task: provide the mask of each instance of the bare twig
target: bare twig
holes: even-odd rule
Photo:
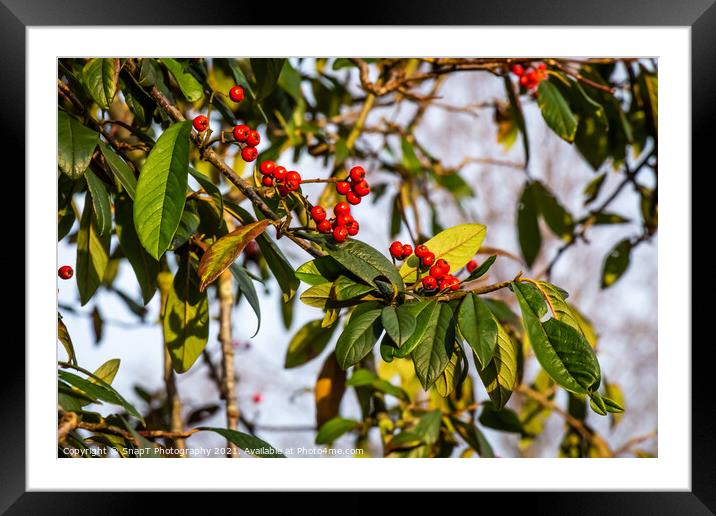
[[[219,307],[220,313],[219,317],[220,321],[219,339],[221,344],[222,358],[222,389],[226,405],[227,429],[237,429],[240,415],[237,400],[234,366],[234,357],[231,316],[233,305],[232,279],[230,270],[225,270],[219,278],[218,287]],[[228,454],[229,457],[239,457],[238,447],[229,441],[228,445],[231,450]]]

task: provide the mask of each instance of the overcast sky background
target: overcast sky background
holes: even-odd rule
[[[626,188],[610,209],[631,219],[635,223],[591,228],[589,233],[590,245],[578,244],[566,253],[553,271],[553,282],[570,292],[570,301],[591,319],[599,335],[598,354],[604,378],[619,384],[625,393],[627,410],[619,426],[610,429],[609,419],[589,412],[587,422],[601,433],[613,449],[628,439],[657,429],[657,239],[639,246],[632,254],[631,266],[619,282],[605,291],[598,288],[603,257],[620,239],[640,232],[638,198]],[[289,339],[306,321],[322,317],[321,311],[296,302],[293,327],[286,332],[281,321],[278,288],[269,282],[267,292],[257,283],[262,313],[261,331],[251,339],[256,326],[255,314],[244,300],[233,312],[234,334],[239,345],[236,349],[239,406],[245,418],[262,426],[310,426],[316,424],[312,388],[325,355],[335,347],[331,343],[320,357],[296,369],[284,370],[283,363]],[[162,370],[163,346],[160,326],[151,323],[157,319],[159,308],[158,294],[149,302],[147,324],[141,325],[116,294],[100,290],[89,304],[81,309],[74,277],[71,281],[58,281],[60,303],[79,308],[80,314],[63,313],[81,366],[91,371],[110,358],[121,358],[121,365],[113,385],[141,410],[146,406],[132,390],[136,384],[150,392],[163,389]],[[416,138],[447,165],[457,165],[467,156],[522,161],[522,148],[519,140],[508,153],[497,142],[492,110],[483,110],[478,117],[431,108],[417,129]],[[462,174],[478,195],[465,204],[471,220],[488,226],[485,244],[519,254],[515,225],[516,205],[525,177],[519,169],[477,163],[463,168]],[[529,171],[544,180],[576,217],[583,213],[581,189],[596,175],[573,148],[547,129],[535,103],[524,103],[532,154]],[[450,76],[441,90],[444,102],[457,106],[505,97],[502,80],[483,73],[462,73]],[[365,201],[351,210],[362,225],[359,238],[387,253],[391,194],[375,205]],[[178,376],[178,388],[186,414],[219,398],[201,358],[189,372]],[[528,453],[532,456],[556,457],[565,424],[558,415],[551,415],[546,430]],[[275,446],[317,448],[313,443],[315,431],[259,431],[259,436]],[[280,162],[301,172],[303,178],[326,177],[330,171],[310,156],[293,165],[289,152]],[[518,456],[517,436],[484,430],[499,456]],[[139,289],[131,267],[124,261],[115,284],[140,300]],[[493,281],[509,280],[521,267],[505,258],[499,258],[489,273]],[[561,243],[543,231],[545,243],[532,272],[541,270]],[[90,313],[95,302],[106,321],[101,345],[94,344]],[[204,431],[188,439],[188,446],[224,446],[224,439]],[[278,242],[293,265],[298,266],[311,257],[284,239]],[[218,322],[212,319],[207,349],[219,364]],[[344,417],[358,417],[359,412],[352,389],[348,389],[341,408]],[[75,246],[58,244],[58,265],[75,264]],[[466,221],[446,203],[439,221],[446,227]],[[620,180],[619,174],[610,174],[600,196],[605,199]],[[367,124],[377,123],[381,117],[396,116],[394,109],[372,111]],[[394,186],[393,176],[370,170],[368,180],[373,184],[386,180]],[[204,425],[225,427],[223,407]],[[527,384],[538,370],[533,357],[524,378]],[[355,443],[352,437],[342,437],[335,446],[350,448]],[[320,185],[306,185],[310,198],[315,199],[320,191]],[[639,447],[656,454],[656,440],[649,440]],[[488,398],[480,382],[476,382],[477,400]],[[411,105],[396,115],[399,121],[412,113]],[[639,179],[651,185],[651,171],[643,171]],[[112,406],[95,407],[100,413],[112,413]],[[252,402],[253,393],[262,393],[261,403]],[[563,406],[567,398],[561,390],[557,399]],[[218,315],[218,306],[212,302],[211,317]],[[64,351],[58,344],[58,356],[64,360]],[[302,66],[310,72],[311,60]],[[405,231],[398,238],[410,240]]]

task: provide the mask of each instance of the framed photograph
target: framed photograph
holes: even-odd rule
[[[712,124],[716,10],[707,0],[671,7],[644,0],[637,5],[533,2],[428,9],[391,4],[340,27],[255,7],[146,2],[53,4],[2,1],[4,139],[26,173],[26,349],[11,349],[0,407],[5,423],[0,509],[10,514],[55,513],[78,491],[90,491],[80,512],[126,512],[125,491],[517,491],[549,504],[557,514],[619,512],[710,514],[715,509],[713,436],[704,352],[691,339],[691,165],[707,152]]]

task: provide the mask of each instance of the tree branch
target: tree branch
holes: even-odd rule
[[[222,358],[222,368],[221,385],[226,405],[227,428],[234,430],[238,427],[240,413],[237,402],[234,366],[234,357],[231,316],[233,305],[232,277],[230,271],[226,270],[220,275],[217,287],[218,292],[220,313],[219,318],[220,323],[219,338],[221,344]],[[229,441],[227,445],[230,449],[228,457],[239,457],[237,446]]]

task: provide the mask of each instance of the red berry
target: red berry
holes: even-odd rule
[[[255,403],[260,403],[262,400],[262,394],[258,392],[257,392],[252,395],[252,401]]]
[[[263,161],[260,165],[259,169],[261,173],[261,174],[268,175],[272,175],[276,167],[275,162],[270,160],[266,160],[268,161]]]
[[[354,221],[354,220],[353,216],[349,214],[345,215],[341,214],[336,216],[335,221],[335,225],[347,226],[347,224]]]
[[[72,267],[68,265],[63,265],[65,266],[61,266],[58,270],[58,275],[61,279],[66,280],[71,279],[74,273],[74,272]]]
[[[335,241],[340,243],[345,241],[348,236],[348,231],[346,227],[341,225],[337,226],[333,229],[333,237]]]
[[[193,127],[199,132],[203,132],[207,130],[209,126],[209,122],[207,117],[203,115],[199,115],[193,119]]]
[[[415,254],[419,259],[430,252],[427,246],[421,244],[421,245],[416,246],[415,250]]]
[[[369,185],[367,181],[363,180],[352,185],[352,190],[357,196],[364,197],[370,193],[370,189]]]
[[[346,194],[346,200],[352,205],[356,205],[360,203],[361,201],[361,197],[360,197],[353,192],[351,191]]]
[[[260,142],[260,134],[255,130],[251,130],[248,134],[246,141],[247,144],[254,147],[258,145]]]
[[[413,253],[412,245],[406,244],[404,245],[403,246],[403,257],[406,258],[412,255]]]
[[[346,195],[351,189],[350,183],[349,183],[345,181],[341,181],[336,183],[336,189],[338,193],[342,195]]]
[[[278,181],[283,181],[285,177],[287,172],[285,167],[281,166],[276,166],[273,171],[273,177]]]
[[[512,66],[512,73],[518,76],[522,76],[524,73],[524,67],[520,64],[516,64]]]
[[[356,166],[351,169],[349,174],[352,181],[357,182],[359,182],[363,180],[365,176],[365,170],[360,166]]]
[[[277,188],[280,196],[284,197],[288,196],[290,192],[284,184],[280,184]]]
[[[389,251],[392,257],[401,261],[403,257],[403,245],[400,241],[395,241],[389,246]]]
[[[242,125],[237,125],[233,127],[232,133],[235,140],[239,142],[244,142],[246,141],[251,130],[246,124],[240,124]]]
[[[326,218],[326,213],[324,209],[320,206],[314,206],[311,210],[311,216],[313,220],[317,223],[324,221]]]
[[[435,260],[435,255],[431,252],[429,252],[421,257],[420,258],[421,264],[425,267],[429,267],[433,265]]]
[[[436,261],[435,265],[441,269],[446,275],[450,272],[450,267],[448,263],[448,262],[441,258]]]
[[[437,286],[437,282],[435,278],[431,276],[427,276],[422,278],[422,285],[424,289],[430,291],[434,290]]]
[[[444,270],[440,267],[436,265],[434,265],[430,268],[429,275],[437,279],[440,279],[445,278],[446,274]]]
[[[520,85],[527,87],[529,80],[526,75],[522,75],[519,80]]]
[[[341,215],[346,215],[350,213],[350,206],[345,202],[340,202],[335,205],[335,206],[333,210],[336,216]]]
[[[454,281],[451,282],[449,286],[452,291],[456,291],[459,290],[460,286],[459,282],[460,281],[455,278]]]
[[[350,236],[355,236],[358,234],[360,227],[358,222],[356,221],[352,221],[348,223],[347,222],[346,227],[347,231]]]
[[[317,230],[322,233],[330,233],[332,229],[331,227],[331,223],[327,220],[322,220],[317,226]]]
[[[264,176],[261,181],[263,186],[267,186],[268,187],[273,186],[273,178],[272,178],[269,176]]]
[[[471,273],[477,268],[478,264],[476,260],[471,260],[467,263],[466,267],[468,272]]]
[[[541,71],[545,71],[547,70],[547,66],[545,63],[541,62],[537,65],[537,69]]]
[[[288,171],[285,176],[285,184],[286,188],[290,191],[294,191],[298,189],[301,183],[301,177],[299,173],[295,171]]]
[[[253,161],[257,158],[258,154],[257,148],[253,147],[246,147],[242,150],[241,155],[244,161],[249,162]]]
[[[231,88],[229,92],[229,96],[232,101],[237,103],[241,102],[244,98],[244,92],[243,88],[239,85],[235,85],[235,86]]]

